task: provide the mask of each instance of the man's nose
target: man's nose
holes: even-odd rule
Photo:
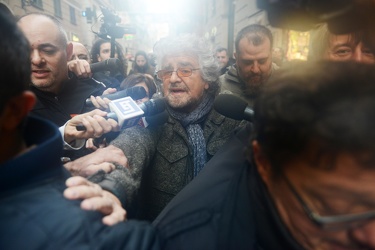
[[[254,73],[260,73],[260,67],[258,66],[260,66],[258,62],[256,61],[254,61],[253,66],[252,64],[251,71]]]
[[[174,82],[181,81],[181,79],[178,75],[176,71],[173,71],[171,77],[170,78],[170,82]]]
[[[354,228],[350,230],[350,234],[352,239],[358,244],[365,247],[366,248],[375,249],[375,220],[372,220],[360,226]]]
[[[362,47],[359,43],[355,48],[354,53],[352,55],[352,60],[358,62],[363,62],[364,56],[363,58],[362,48],[360,47]]]
[[[41,64],[44,60],[44,59],[41,55],[38,50],[33,50],[31,53],[31,62],[36,65],[37,65]]]

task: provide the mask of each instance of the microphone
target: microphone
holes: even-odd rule
[[[215,98],[214,105],[214,109],[221,114],[232,119],[239,120],[246,120],[251,122],[253,119],[254,113],[252,109],[248,106],[247,102],[242,99],[239,97],[232,94],[220,94]]]
[[[119,124],[120,128],[123,129],[134,126],[136,125],[142,116],[154,116],[166,110],[166,106],[164,98],[156,99],[152,99],[146,102],[139,105],[130,97],[126,97],[119,99],[111,101],[109,104],[111,112],[107,114],[106,118],[108,119],[110,118],[116,120]],[[87,129],[83,125],[79,125],[75,127],[79,131],[83,131]]]
[[[108,94],[100,96],[102,98],[107,98],[110,100],[114,100],[130,96],[131,98],[136,100],[141,99],[147,96],[146,90],[141,86],[134,86],[124,90],[118,91],[112,94]],[[90,98],[87,98],[85,102],[87,107],[92,107],[94,106]]]
[[[135,104],[137,103],[129,97],[126,97],[121,99],[115,100],[110,103],[109,102],[110,110],[117,116],[117,120],[122,130],[126,128],[131,127],[137,124],[142,116],[153,116],[162,112],[166,109],[165,100],[161,98],[159,99],[152,99],[139,105]]]
[[[117,58],[110,58],[103,61],[91,64],[90,63],[90,68],[92,73],[104,71],[117,71],[120,67],[121,69],[121,63],[119,59]]]
[[[162,125],[167,122],[169,117],[169,113],[165,110],[162,112],[158,113],[154,115],[147,116],[145,117],[145,121],[146,121],[149,127],[157,127],[161,125]]]

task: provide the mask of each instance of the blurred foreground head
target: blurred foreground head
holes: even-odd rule
[[[370,49],[375,53],[375,33],[374,29],[375,19],[375,0],[316,0],[312,1],[308,0],[256,0],[258,8],[266,10],[268,15],[268,20],[272,26],[287,29],[306,31],[312,29],[318,24],[326,23],[330,33],[337,35],[346,34],[362,30],[364,35],[364,40],[366,40]]]
[[[255,135],[251,154],[256,164],[257,169],[273,201],[283,223],[296,241],[305,249],[375,249],[375,143],[375,73],[373,65],[350,62],[330,62],[299,62],[279,71],[271,81],[266,84],[256,102],[254,108]]]
[[[18,28],[14,19],[10,18],[9,14],[2,11],[0,11],[0,42],[1,49],[0,52],[0,57],[3,62],[0,72],[0,136],[2,143],[0,146],[0,164],[3,162],[12,158],[26,148],[22,135],[23,123],[25,119],[35,102],[35,96],[29,91],[27,91],[30,81],[31,70],[30,59],[30,47],[26,38]]]

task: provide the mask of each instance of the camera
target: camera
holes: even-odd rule
[[[136,32],[134,28],[130,27],[121,27],[116,24],[121,22],[121,18],[116,15],[110,10],[104,6],[100,6],[101,11],[103,15],[103,23],[100,28],[100,32],[98,36],[104,39],[112,39],[121,38],[126,34],[135,34]]]

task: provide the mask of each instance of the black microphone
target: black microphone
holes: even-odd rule
[[[91,64],[90,65],[91,72],[94,73],[104,71],[118,71],[121,67],[121,63],[119,59],[117,58],[110,58],[103,61]]]
[[[145,117],[145,121],[147,122],[149,127],[157,127],[161,125],[162,125],[167,122],[169,117],[169,113],[165,110],[163,112],[153,115],[147,116]]]
[[[243,120],[252,121],[253,119],[254,114],[253,110],[249,107],[248,106],[247,102],[242,99],[239,97],[232,94],[220,94],[215,98],[214,105],[214,109],[221,114],[232,119],[239,120]]]
[[[100,96],[102,98],[107,98],[110,100],[114,100],[126,97],[128,96],[135,100],[141,99],[147,96],[147,93],[145,89],[141,86],[134,86],[124,90],[118,91],[112,94],[108,94]],[[88,107],[92,107],[94,106],[90,98],[87,98],[86,101],[86,106]]]
[[[166,109],[166,105],[165,100],[164,98],[159,98],[157,99],[152,99],[138,105],[143,111],[144,112],[144,116],[152,116],[158,114],[162,112]]]

